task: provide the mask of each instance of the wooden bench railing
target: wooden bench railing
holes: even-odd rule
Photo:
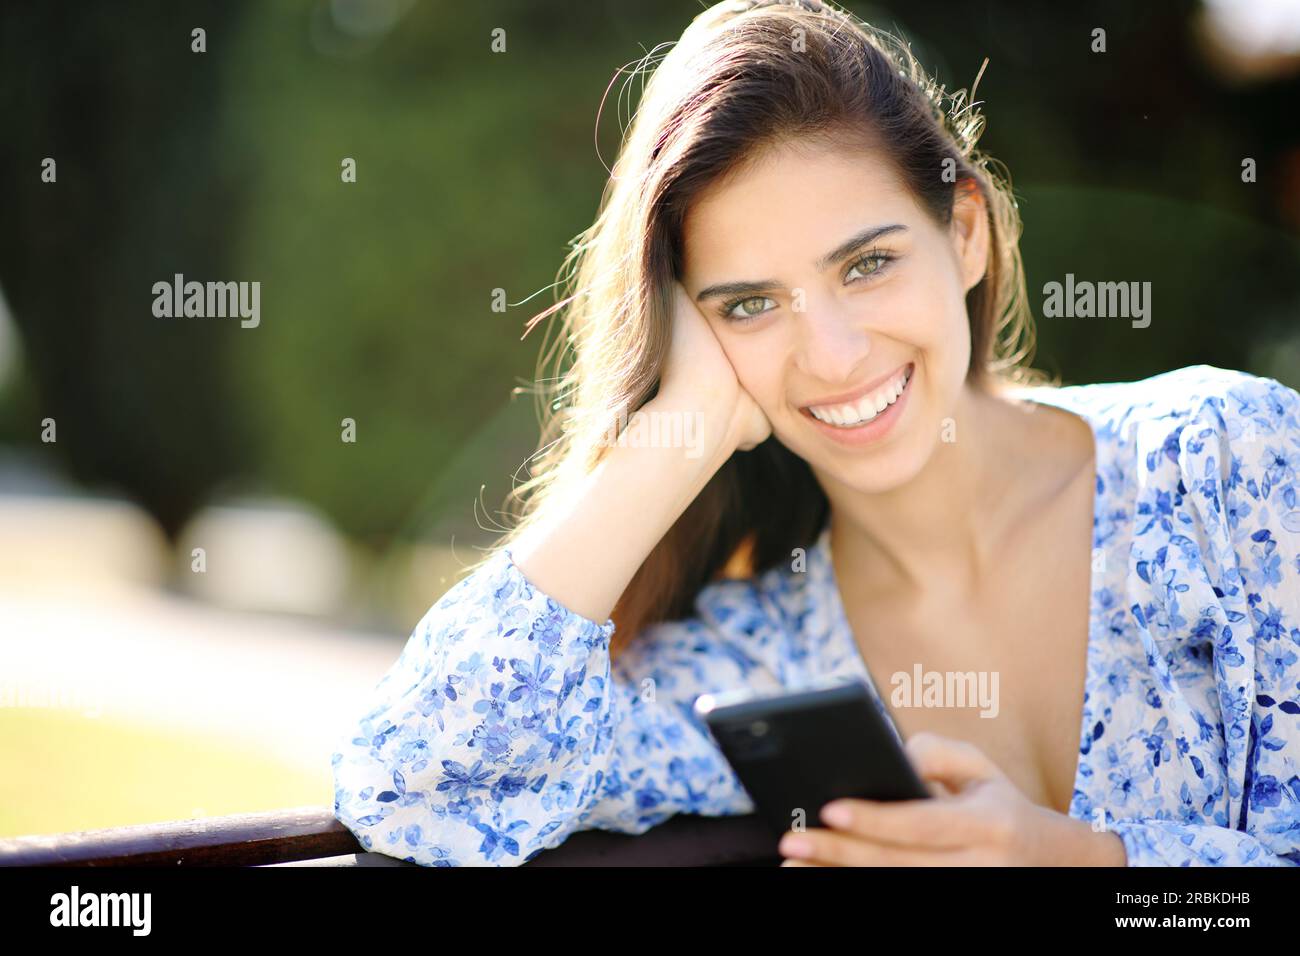
[[[107,829],[0,839],[0,866],[415,866],[392,857],[366,851],[326,807],[303,807],[294,809],[118,827]],[[776,840],[756,816],[718,817],[679,815],[639,836],[594,830],[575,833],[558,847],[540,854],[525,866],[763,866],[780,864]]]

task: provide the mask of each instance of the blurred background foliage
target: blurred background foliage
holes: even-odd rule
[[[13,707],[0,716],[0,742],[40,741],[40,747],[0,746],[0,834],[327,801],[327,721],[348,716],[347,692],[363,697],[419,616],[493,537],[494,514],[537,438],[532,396],[510,394],[533,377],[542,331],[520,340],[525,321],[555,301],[551,287],[571,239],[591,223],[640,82],[618,72],[680,33],[706,4],[691,0],[420,0],[133,1],[115,4],[5,4],[0,17],[0,654],[42,640],[37,657],[79,662],[108,620],[121,670],[86,675],[103,729]],[[1176,0],[1043,4],[990,0],[883,0],[845,4],[862,18],[901,34],[950,91],[969,87],[988,58],[977,94],[989,122],[980,146],[1008,166],[1025,224],[1022,248],[1036,314],[1047,282],[1078,280],[1151,282],[1152,320],[1039,318],[1037,365],[1072,383],[1134,379],[1196,362],[1243,369],[1300,385],[1300,10],[1283,0]],[[190,654],[191,685],[164,668],[155,683],[176,683],[190,699],[157,703],[205,720],[222,709],[218,682],[257,672],[267,685],[237,709],[250,721],[211,745],[155,740],[149,764],[73,807],[40,795],[81,792],[91,754],[121,755],[106,766],[137,767],[146,685],[131,683],[162,648]],[[188,280],[261,282],[261,324],[246,330],[234,319],[156,319],[151,286],[179,273]],[[148,586],[126,605],[85,597],[110,574]],[[155,783],[201,761],[213,776],[181,797]],[[68,670],[30,665],[11,679],[74,684]],[[206,546],[213,566],[193,574],[191,544]],[[218,671],[240,635],[243,670]],[[319,656],[293,642],[311,635],[334,642]],[[263,511],[221,506],[266,498],[282,504]],[[57,159],[57,184],[40,181],[43,158]],[[300,766],[259,751],[273,738]],[[58,442],[41,442],[42,419],[56,419]],[[345,157],[357,161],[357,183],[340,182]],[[342,419],[356,420],[356,444],[340,441]],[[206,30],[206,53],[191,52],[193,28]],[[1256,160],[1257,182],[1241,181],[1244,158]],[[1106,30],[1106,53],[1092,52],[1094,28]],[[494,29],[505,29],[506,53],[491,52]],[[504,315],[490,308],[497,287],[511,305]],[[302,617],[329,622],[335,630],[303,630]],[[96,498],[131,504],[134,512],[94,505]],[[261,616],[223,617],[222,604]]]

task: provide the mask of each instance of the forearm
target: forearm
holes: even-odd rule
[[[643,561],[708,482],[721,463],[719,453],[689,457],[682,448],[614,446],[588,478],[563,501],[550,503],[544,524],[538,525],[511,547],[512,557],[529,582],[574,612],[598,623],[604,623]]]

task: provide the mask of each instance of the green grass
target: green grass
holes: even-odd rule
[[[318,772],[284,763],[271,753],[245,743],[115,719],[87,717],[77,712],[47,708],[4,708],[0,710],[0,837],[52,833],[309,805],[332,806],[333,795],[328,763],[323,761]]]

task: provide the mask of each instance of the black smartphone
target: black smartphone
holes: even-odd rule
[[[825,827],[819,816],[822,806],[833,799],[848,797],[884,801],[931,798],[865,683],[853,681],[764,697],[745,690],[699,696],[694,707],[755,804],[757,811],[780,836],[801,819],[805,827]]]

